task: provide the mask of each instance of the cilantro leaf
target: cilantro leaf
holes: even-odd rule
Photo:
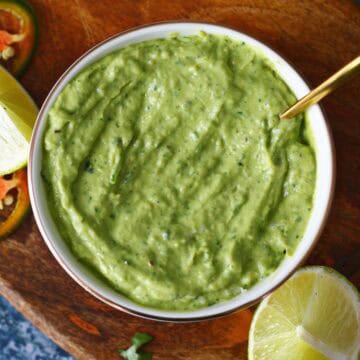
[[[145,333],[137,333],[133,336],[132,341],[132,346],[130,347],[126,350],[119,350],[119,354],[126,360],[152,360],[152,353],[148,352],[146,352],[138,353],[139,348],[149,342],[153,339],[152,336],[149,335]]]
[[[144,345],[149,342],[153,339],[153,337],[146,333],[136,333],[132,339],[132,344],[138,349],[143,345]]]

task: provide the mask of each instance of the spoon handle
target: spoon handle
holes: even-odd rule
[[[292,106],[284,112],[280,114],[280,119],[289,119],[304,111],[305,109],[321,100],[324,97],[333,91],[338,87],[348,80],[356,75],[360,74],[360,56],[359,56],[346,65],[341,69],[305,96],[298,101]]]

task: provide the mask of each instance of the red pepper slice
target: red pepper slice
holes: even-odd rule
[[[37,19],[32,7],[28,3],[23,0],[0,0],[0,64],[4,65],[7,69],[15,75],[19,76],[24,72],[34,53],[38,42],[38,24]]]
[[[8,236],[15,231],[25,218],[29,211],[30,207],[30,202],[28,188],[27,178],[27,174],[26,169],[22,169],[15,172],[10,179],[5,179],[5,177],[0,177],[0,201],[4,201],[9,191],[15,188],[17,189],[16,203],[12,211],[6,219],[2,222],[0,222],[0,240]]]
[[[0,30],[0,53],[2,53],[3,60],[7,60],[7,56],[11,57],[12,55],[13,57],[13,53],[7,50],[12,49],[12,51],[14,51],[11,47],[10,45],[14,44],[14,43],[22,41],[24,39],[25,35],[21,34],[22,35],[16,34],[13,35],[4,30]],[[6,53],[8,52],[9,54]]]

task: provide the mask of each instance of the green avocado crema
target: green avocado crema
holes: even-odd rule
[[[307,121],[302,115],[290,121],[280,121],[277,115],[295,101],[294,95],[275,71],[270,61],[259,51],[244,43],[225,37],[201,33],[193,36],[175,36],[138,43],[109,54],[86,68],[66,85],[49,112],[43,143],[42,175],[47,189],[50,208],[59,230],[75,256],[116,290],[137,303],[148,307],[172,310],[190,310],[225,301],[244,291],[275,271],[285,257],[291,256],[302,238],[311,213],[316,175],[315,154],[308,133]]]

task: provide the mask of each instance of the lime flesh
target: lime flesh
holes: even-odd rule
[[[35,104],[17,81],[5,70],[0,65],[0,176],[8,174],[26,165],[27,161],[32,130],[37,114],[37,108]]]
[[[313,360],[332,359],[336,360],[349,359],[358,359],[360,350],[360,295],[353,285],[346,280],[343,276],[330,268],[313,266],[305,268],[299,271],[289,280],[264,300],[257,309],[252,322],[249,339],[249,359],[275,359],[279,360],[286,359]]]

